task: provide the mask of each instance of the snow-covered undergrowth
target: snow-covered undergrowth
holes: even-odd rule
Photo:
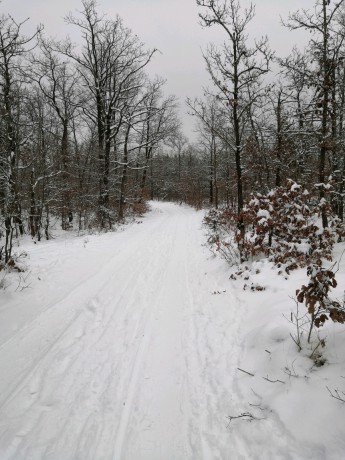
[[[291,337],[296,335],[295,316],[296,312],[295,291],[308,281],[305,267],[282,277],[268,261],[256,261],[239,275],[236,267],[229,268],[225,261],[211,255],[205,245],[205,236],[201,224],[204,213],[168,203],[152,203],[152,212],[118,232],[76,237],[69,234],[35,244],[29,240],[22,241],[16,251],[24,251],[26,270],[5,276],[6,288],[0,291],[0,460],[7,460],[234,460],[337,460],[342,458],[345,447],[344,403],[332,397],[345,393],[345,327],[329,321],[319,330],[320,338],[326,341],[316,349],[316,336],[309,345],[304,332],[301,352]],[[338,286],[332,292],[332,298],[343,299],[345,284],[345,261],[343,257],[336,275]],[[335,260],[340,259],[345,244],[337,244],[335,250]],[[299,317],[304,316],[305,306],[299,303]]]
[[[247,307],[243,330],[242,352],[237,371],[236,382],[237,389],[241,396],[242,405],[229,416],[234,417],[230,423],[233,430],[239,430],[252,448],[252,458],[278,458],[273,455],[261,456],[257,445],[266,446],[271,445],[274,453],[274,445],[289,442],[289,448],[281,452],[281,458],[324,459],[334,459],[342,458],[345,446],[345,430],[344,419],[345,403],[333,398],[338,396],[345,400],[345,326],[328,321],[323,327],[313,333],[311,343],[306,343],[310,326],[306,306],[297,303],[295,293],[304,284],[308,284],[306,269],[299,269],[286,276],[278,275],[276,267],[265,259],[249,265],[239,276],[234,274],[237,270],[233,269],[232,289],[236,290]],[[332,292],[332,297],[343,302],[345,285],[345,260],[341,257],[345,244],[337,244],[334,254],[335,260],[340,260],[339,269],[336,275],[339,284]],[[284,427],[286,440],[276,439],[274,426]],[[301,351],[296,343],[298,335],[301,335]],[[297,318],[300,327],[297,331]]]

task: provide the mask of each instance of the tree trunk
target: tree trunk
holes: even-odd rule
[[[126,202],[125,197],[126,187],[127,181],[128,159],[128,147],[129,135],[131,127],[130,123],[129,125],[128,123],[124,144],[123,166],[120,190],[119,207],[119,219],[122,220],[124,219],[124,211]]]

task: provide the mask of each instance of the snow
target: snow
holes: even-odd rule
[[[300,189],[301,187],[301,185],[294,182],[291,186],[291,191],[295,191]]]
[[[344,404],[331,397],[327,389],[345,391],[345,334],[342,325],[326,324],[320,335],[327,336],[325,349],[320,350],[326,363],[318,368],[309,357],[312,351],[305,347],[300,353],[290,336],[296,329],[288,320],[296,305],[291,298],[302,284],[307,282],[305,270],[294,271],[288,276],[279,276],[268,261],[255,261],[244,271],[245,278],[229,279],[232,272],[223,260],[213,256],[204,245],[205,239],[201,225],[203,213],[184,206],[153,202],[149,215],[115,233],[76,237],[66,236],[36,244],[24,239],[16,250],[28,252],[26,273],[8,275],[3,284],[8,287],[0,291],[0,460],[172,460],[279,459],[296,460],[315,459],[334,460],[342,458],[345,447]],[[339,284],[333,294],[343,299],[345,263],[342,259],[337,277]],[[245,284],[265,287],[262,292],[243,289]],[[252,417],[234,418],[246,412]],[[344,246],[338,245],[338,259]]]
[[[329,183],[325,184],[326,183],[318,183],[314,185],[316,186],[314,187],[326,190],[330,190],[332,187],[333,186]]]
[[[260,209],[257,213],[257,217],[260,218],[260,217],[264,219],[264,220],[268,220],[270,218],[270,214],[268,210],[262,209]]]

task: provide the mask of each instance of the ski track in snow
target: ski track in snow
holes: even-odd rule
[[[231,431],[226,417],[241,410],[241,391],[235,373],[241,351],[241,325],[247,309],[230,291],[226,275],[219,277],[219,264],[212,264],[208,252],[202,247],[201,214],[188,208],[165,203],[154,203],[152,212],[141,225],[133,226],[120,234],[107,235],[99,250],[108,255],[95,272],[89,271],[87,277],[79,274],[70,290],[58,290],[57,301],[49,298],[37,315],[5,339],[0,348],[0,460],[160,460],[293,459],[299,458],[284,427],[276,418],[259,425],[254,429],[267,431],[267,443],[272,434],[280,438],[279,451],[267,451],[267,456],[262,457],[259,450],[250,447],[250,423],[241,431]],[[55,283],[62,283],[65,275],[62,271]],[[66,260],[65,273],[73,277]]]

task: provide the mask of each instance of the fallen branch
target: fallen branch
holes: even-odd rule
[[[237,368],[238,370],[251,376],[254,377],[255,375],[251,373],[240,368]]]
[[[248,412],[245,412],[237,416],[227,416],[227,417],[229,420],[229,426],[232,420],[236,419],[240,419],[251,422],[251,421],[256,420],[262,420],[262,418],[255,417],[254,415]]]
[[[268,375],[267,377],[263,377],[263,379],[269,382],[274,383],[280,383],[285,384],[285,382],[278,379],[276,380],[272,380],[268,378]]]

